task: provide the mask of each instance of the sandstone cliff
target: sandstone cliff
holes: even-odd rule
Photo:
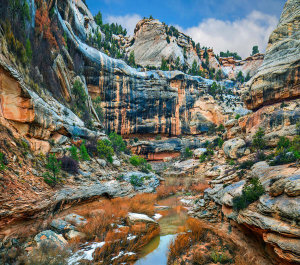
[[[245,103],[249,109],[257,109],[263,106],[299,97],[300,93],[300,83],[299,79],[300,73],[300,44],[299,15],[300,5],[298,0],[288,0],[285,5],[283,12],[278,25],[271,35],[269,41],[264,61],[258,72],[248,83],[245,96]]]

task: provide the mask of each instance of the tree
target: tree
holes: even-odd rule
[[[242,71],[239,71],[238,75],[236,79],[238,81],[241,83],[243,83],[245,81]]]
[[[94,18],[95,21],[97,25],[102,26],[103,24],[102,15],[103,14],[99,11]]]
[[[161,65],[161,70],[164,71],[168,71],[169,69],[167,62],[164,58],[162,58]]]
[[[253,138],[253,147],[258,151],[263,150],[265,148],[266,144],[266,143],[263,137],[264,137],[265,133],[263,129],[261,128],[259,128],[257,132],[255,134]]]
[[[46,167],[49,171],[44,174],[43,175],[44,181],[51,186],[54,186],[60,181],[59,174],[61,167],[61,162],[59,162],[56,158],[55,154],[49,154],[48,158],[48,162],[46,165]]]
[[[126,145],[124,141],[123,140],[122,136],[119,135],[115,132],[111,132],[109,135],[109,136],[112,146],[116,152],[126,151]]]
[[[220,81],[222,78],[222,73],[220,69],[217,71],[217,72],[215,77],[217,81]]]
[[[170,43],[170,39],[168,35],[166,39],[167,43]]]
[[[32,59],[32,50],[30,41],[27,37],[25,46],[26,52],[26,54],[29,61],[33,60]]]
[[[199,66],[198,65],[196,61],[197,60],[194,60],[192,66],[191,70],[190,71],[191,75],[198,75]]]
[[[73,145],[72,146],[69,151],[70,151],[71,155],[72,158],[77,161],[79,160],[77,147]]]
[[[129,57],[128,64],[133,67],[136,67],[135,60],[135,58],[134,51],[131,51]]]
[[[180,65],[180,59],[178,56],[175,63],[175,68],[178,69],[179,69]]]
[[[245,80],[246,82],[250,80],[251,79],[250,72],[248,72],[246,77]]]
[[[83,161],[89,161],[90,159],[90,158],[87,151],[86,147],[84,143],[82,143],[80,147],[80,156]]]
[[[258,46],[253,46],[252,51],[252,56],[258,53],[259,53],[259,51]]]

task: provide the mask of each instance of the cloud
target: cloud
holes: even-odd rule
[[[201,46],[212,47],[216,53],[229,50],[230,51],[237,52],[243,57],[249,56],[252,51],[252,47],[255,45],[259,45],[260,52],[264,52],[271,32],[275,29],[278,22],[276,16],[269,15],[258,11],[254,11],[244,18],[232,21],[225,21],[212,18],[206,19],[194,27],[184,29],[179,26],[177,26],[179,30],[192,37],[195,42],[199,42]]]
[[[137,22],[141,20],[143,18],[139,15],[137,14],[133,14],[131,15],[117,16],[113,16],[111,15],[106,17],[105,20],[106,22],[111,23],[116,23],[120,25],[121,25],[127,29],[128,35],[133,35],[134,30],[137,23]]]

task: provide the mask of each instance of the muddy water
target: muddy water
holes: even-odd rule
[[[167,199],[159,201],[158,204],[161,206],[168,206],[169,208],[164,210],[160,210],[157,212],[163,216],[159,219],[160,231],[161,229],[160,235],[156,237],[150,242],[146,245],[141,254],[141,258],[134,265],[167,265],[168,247],[172,240],[176,237],[176,233],[183,227],[187,218],[187,213],[185,209],[181,206],[176,197],[172,197]]]

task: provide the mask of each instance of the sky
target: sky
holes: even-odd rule
[[[114,22],[126,27],[129,35],[132,35],[137,22],[144,17],[152,16],[169,25],[174,25],[182,32],[192,37],[195,42],[199,42],[201,46],[212,47],[217,52],[229,50],[233,52],[237,52],[244,58],[250,55],[253,46],[258,45],[261,52],[265,51],[269,36],[276,27],[285,2],[285,0],[146,0],[86,0],[87,5],[94,15],[100,10],[103,15],[104,22]]]

